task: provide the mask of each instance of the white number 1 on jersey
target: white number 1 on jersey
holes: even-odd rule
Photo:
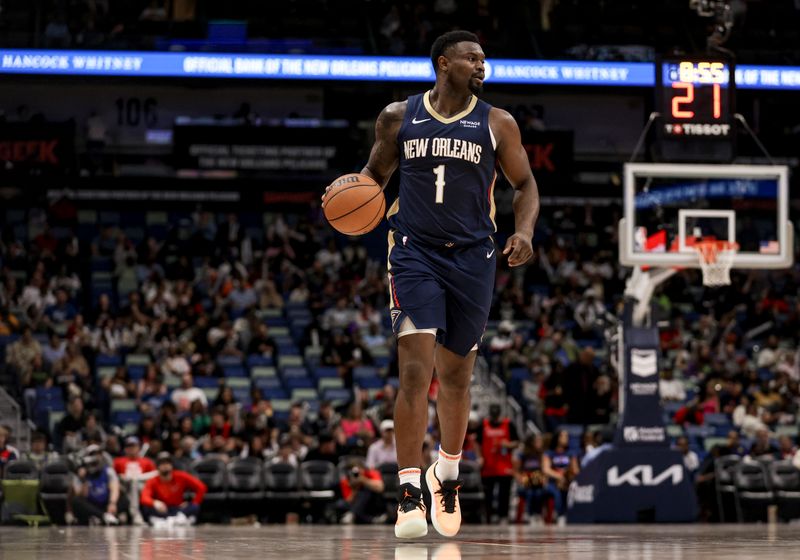
[[[443,204],[443,194],[445,183],[445,165],[443,164],[433,168],[433,172],[436,176],[435,187],[436,185],[436,198],[435,202],[439,204]]]

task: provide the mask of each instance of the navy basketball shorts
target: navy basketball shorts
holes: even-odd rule
[[[437,247],[415,241],[413,236],[392,230],[389,234],[389,267],[390,311],[394,333],[402,337],[409,320],[413,326],[413,332],[430,332],[435,334],[438,342],[454,353],[464,357],[479,344],[485,329],[493,296],[496,265],[496,248],[492,239],[488,238],[484,241],[465,247]]]

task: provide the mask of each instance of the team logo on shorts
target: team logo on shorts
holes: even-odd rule
[[[394,328],[398,317],[402,314],[402,311],[398,309],[392,309],[390,312],[391,320],[393,328]]]

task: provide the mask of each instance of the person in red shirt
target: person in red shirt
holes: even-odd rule
[[[385,511],[385,503],[382,496],[384,485],[380,472],[366,467],[363,459],[355,459],[348,464],[347,475],[340,479],[340,488],[343,500],[342,508],[346,510],[341,520],[342,524],[350,524],[354,523],[365,524],[373,523],[378,516]]]
[[[125,439],[124,456],[115,458],[113,463],[114,469],[124,483],[131,509],[134,524],[141,525],[144,521],[139,509],[140,499],[140,485],[146,481],[158,475],[155,465],[151,459],[140,456],[141,448],[139,439],[135,436],[130,436]]]
[[[519,440],[515,424],[508,418],[502,418],[500,404],[490,404],[489,411],[489,418],[485,419],[479,429],[476,438],[482,459],[481,475],[484,488],[487,517],[492,523],[496,515],[501,522],[507,522],[510,508],[510,492],[513,479],[513,469],[512,458],[514,450],[519,446]],[[495,507],[495,490],[497,490],[497,504]]]
[[[156,467],[152,460],[146,457],[141,457],[140,454],[141,449],[139,439],[135,436],[130,436],[125,439],[124,456],[115,458],[113,464],[114,468],[118,475],[131,479],[135,475],[139,475],[156,471]]]
[[[207,490],[206,485],[201,481],[187,472],[174,470],[172,458],[167,452],[162,452],[157,457],[156,463],[159,475],[147,481],[142,492],[140,501],[143,516],[152,524],[156,524],[155,519],[173,517],[190,524],[194,523],[204,496]],[[187,490],[195,493],[192,502],[186,502],[183,497]]]

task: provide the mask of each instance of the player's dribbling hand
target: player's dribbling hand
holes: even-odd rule
[[[508,256],[508,263],[510,267],[520,266],[528,262],[533,256],[532,242],[531,238],[519,233],[514,233],[507,241],[503,254]]]
[[[325,198],[332,187],[332,185],[328,185],[325,190],[325,192],[321,195],[321,199],[323,202]]]

